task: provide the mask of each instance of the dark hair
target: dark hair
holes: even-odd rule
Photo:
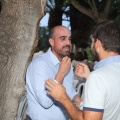
[[[84,58],[84,59],[88,59],[88,55],[86,51],[82,51]]]
[[[97,25],[96,29],[94,30],[93,37],[95,39],[95,43],[98,38],[100,40],[102,44],[104,49],[109,52],[112,51],[116,53],[120,54],[120,24],[113,21],[104,21]]]
[[[84,54],[81,52],[77,52],[74,57],[73,59],[79,61],[83,61],[84,59]]]
[[[48,38],[49,38],[49,39],[54,37],[54,28],[50,30]]]

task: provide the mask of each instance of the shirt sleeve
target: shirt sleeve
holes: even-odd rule
[[[45,82],[45,80],[47,80],[49,78],[53,79],[52,76],[53,73],[52,73],[50,69],[48,69],[48,67],[45,62],[39,62],[35,63],[37,62],[32,62],[29,67],[28,69],[27,76],[31,85],[31,88],[33,93],[32,93],[34,96],[36,100],[39,104],[45,108],[47,108],[51,107],[54,102],[54,101],[50,96],[46,94],[46,90],[47,91],[44,86]]]
[[[70,99],[73,99],[76,94],[78,94],[75,89],[73,84],[74,80],[74,76],[73,67],[71,65],[71,73],[70,73],[72,76],[73,81],[72,84],[71,88],[72,90],[72,98]]]
[[[102,77],[102,74],[99,73],[98,75],[96,72],[92,72],[94,73],[91,73],[86,83],[85,88],[84,103],[84,105],[83,110],[87,110],[99,112],[103,112],[104,111],[104,107],[106,95],[106,88],[104,83],[105,79],[103,75]]]

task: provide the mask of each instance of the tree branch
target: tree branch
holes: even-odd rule
[[[84,14],[88,16],[93,19],[94,19],[94,17],[92,13],[92,10],[88,9],[87,9],[81,5],[79,3],[77,0],[72,0],[71,4],[78,10]]]
[[[90,0],[87,0],[87,3],[91,6],[89,7],[93,8],[93,6]]]
[[[92,10],[94,14],[94,17],[97,18],[99,17],[98,11],[95,3],[95,0],[92,0],[93,7]]]
[[[106,18],[108,16],[109,8],[110,10],[111,0],[107,0],[106,5],[104,11],[104,13],[106,14]]]
[[[51,10],[49,11],[53,11],[53,9],[47,2],[47,7]]]

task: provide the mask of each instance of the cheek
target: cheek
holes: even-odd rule
[[[60,43],[56,43],[58,44],[54,44],[54,48],[59,49],[61,49],[63,45]]]
[[[93,50],[93,46],[94,46],[92,42],[91,46],[91,50]]]

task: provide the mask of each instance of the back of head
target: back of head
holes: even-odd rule
[[[104,50],[109,51],[107,52],[112,52],[110,51],[120,54],[120,24],[113,21],[103,21],[105,22],[100,22],[102,23],[98,24],[93,34],[93,38],[95,39],[95,43],[98,38],[101,42],[103,46]]]
[[[88,59],[88,56],[86,51],[82,51],[83,55],[84,55],[84,59]]]
[[[77,61],[83,61],[84,60],[84,56],[82,52],[77,52],[74,57],[73,59]]]

